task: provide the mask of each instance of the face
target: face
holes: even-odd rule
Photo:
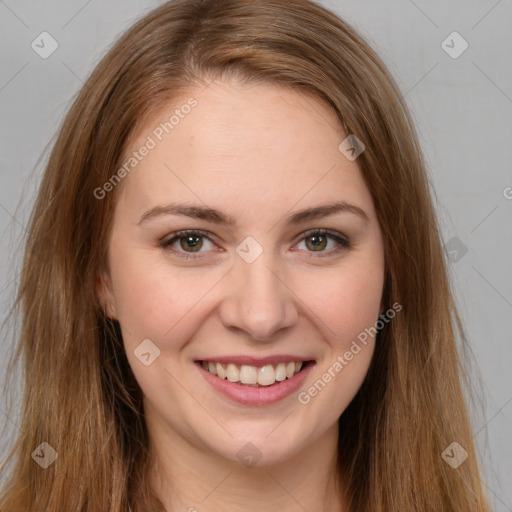
[[[236,462],[253,449],[263,463],[275,463],[307,449],[315,441],[337,429],[337,421],[359,389],[369,367],[375,340],[361,335],[379,319],[384,278],[383,242],[373,202],[356,161],[349,160],[338,148],[347,135],[327,105],[313,97],[278,86],[214,82],[208,88],[192,88],[183,97],[157,112],[133,138],[125,160],[137,152],[137,162],[112,193],[118,194],[109,249],[109,271],[99,292],[110,316],[119,321],[129,362],[144,395],[145,414],[151,434],[183,440],[204,452]]]

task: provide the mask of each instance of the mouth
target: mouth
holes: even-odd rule
[[[310,359],[303,359],[298,356],[281,356],[262,358],[254,358],[243,356],[224,357],[220,360],[214,356],[210,358],[194,361],[199,372],[215,392],[233,402],[246,406],[264,406],[275,404],[292,396],[305,382],[317,361]]]
[[[277,385],[282,382],[292,379],[299,373],[303,372],[308,368],[315,364],[315,360],[302,360],[298,358],[294,360],[287,357],[285,361],[266,362],[266,364],[253,365],[234,362],[228,362],[212,360],[199,360],[195,362],[202,367],[202,368],[220,380],[224,380],[241,387],[266,388]]]

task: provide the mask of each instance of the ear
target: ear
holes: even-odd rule
[[[95,282],[95,288],[96,294],[100,304],[104,310],[106,314],[110,319],[117,320],[117,313],[111,280],[110,276],[105,272],[101,272],[103,273],[97,275]]]

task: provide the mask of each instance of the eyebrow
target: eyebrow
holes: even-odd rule
[[[202,220],[229,227],[234,226],[238,223],[235,218],[217,209],[195,205],[180,203],[173,203],[163,206],[157,206],[145,212],[141,217],[138,223],[139,225],[147,222],[151,219],[164,215],[180,215]],[[294,213],[285,218],[286,222],[291,225],[299,224],[307,221],[319,219],[339,213],[349,213],[357,215],[367,223],[370,219],[364,210],[354,205],[341,201],[308,208]]]

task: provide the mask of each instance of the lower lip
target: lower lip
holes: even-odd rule
[[[244,405],[266,405],[275,403],[289,396],[300,388],[304,381],[315,364],[314,362],[310,362],[299,372],[292,377],[276,383],[270,386],[258,387],[250,387],[231,382],[226,379],[221,379],[203,368],[199,361],[196,364],[202,375],[212,386],[215,389],[234,401]]]

